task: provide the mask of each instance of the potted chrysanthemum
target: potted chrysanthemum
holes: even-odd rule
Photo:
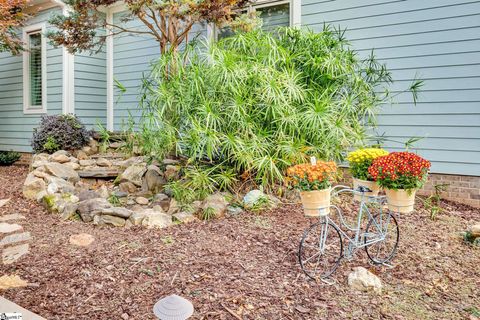
[[[431,165],[429,161],[413,153],[405,151],[406,152],[393,152],[388,155],[380,157],[374,160],[368,170],[369,173],[378,184],[385,189],[388,205],[390,210],[402,213],[408,213],[413,211],[416,191],[422,187],[426,181],[429,171]]]
[[[327,215],[329,212],[331,187],[337,173],[337,167],[334,162],[314,161],[314,163],[306,164],[301,164],[290,167],[287,170],[287,176],[290,186],[300,191],[300,193],[305,215],[311,217],[315,217]]]
[[[378,184],[374,180],[368,170],[374,160],[379,157],[383,156],[388,155],[388,151],[378,148],[362,148],[349,153],[347,157],[349,164],[351,175],[352,173],[354,189],[357,190],[359,186],[364,186],[371,190],[371,192],[366,192],[365,195],[368,196],[377,196],[379,192],[380,188]],[[354,200],[361,201],[361,195],[357,194],[354,196]]]

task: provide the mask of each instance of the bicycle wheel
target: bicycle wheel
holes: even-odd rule
[[[397,221],[394,215],[390,212],[387,213],[379,213],[371,218],[366,227],[365,234],[371,237],[365,236],[365,243],[379,237],[385,237],[384,240],[376,242],[370,245],[365,246],[365,250],[370,260],[375,264],[380,264],[388,262],[395,256],[399,240],[399,229]]]
[[[310,278],[315,280],[319,278],[326,278],[334,272],[338,266],[342,257],[343,249],[342,237],[337,227],[329,222],[323,221],[312,225],[305,231],[300,243],[298,255],[300,265],[303,272]]]

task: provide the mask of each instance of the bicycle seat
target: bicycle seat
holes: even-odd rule
[[[372,190],[365,186],[358,186],[357,191],[362,193],[371,192],[372,192]]]

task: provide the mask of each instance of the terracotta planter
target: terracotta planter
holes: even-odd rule
[[[368,188],[373,191],[371,192],[366,192],[364,193],[364,197],[369,196],[377,196],[380,190],[380,188],[376,182],[372,181],[361,180],[356,178],[353,178],[353,186],[356,191],[359,186],[363,186]],[[355,194],[353,199],[360,202],[362,198],[362,194]]]
[[[300,192],[303,207],[305,216],[310,217],[314,217],[325,216],[329,214],[330,196],[331,188],[320,190],[306,191]]]
[[[412,190],[409,192],[406,190],[401,189],[397,190],[386,189],[385,191],[387,198],[388,208],[392,211],[402,213],[409,213],[413,211],[414,207],[416,190]]]

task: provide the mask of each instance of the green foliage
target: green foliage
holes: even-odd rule
[[[108,198],[107,200],[114,206],[116,206],[116,207],[121,205],[121,202],[119,197],[114,193],[112,193]]]
[[[43,145],[43,149],[47,152],[49,153],[53,153],[59,150],[60,150],[60,146],[56,141],[56,139],[52,136],[48,136],[46,141]]]
[[[101,153],[105,153],[109,147],[111,136],[110,132],[106,129],[100,121],[97,121],[97,129],[100,136],[100,146],[99,148]]]
[[[202,220],[210,220],[216,217],[215,209],[210,207],[209,207],[200,211],[199,215]]]
[[[463,237],[465,242],[468,244],[472,245],[476,247],[480,247],[480,237],[474,237],[472,233],[469,231],[468,231],[464,233]]]
[[[444,210],[441,207],[441,193],[446,191],[448,188],[449,184],[435,184],[434,187],[434,193],[427,198],[425,199],[424,204],[426,208],[430,211],[430,219],[432,220],[436,220],[436,216],[441,212]]]
[[[360,162],[356,162],[350,163],[350,171],[353,177],[363,180],[367,181],[372,180],[372,176],[368,173],[368,169],[372,163],[373,160],[365,160],[367,161]]]
[[[364,61],[360,60],[344,38],[343,33],[326,27],[324,31],[317,33],[305,29],[285,28],[274,34],[258,31],[240,33],[209,45],[204,52],[202,47],[187,47],[182,56],[163,55],[154,67],[149,78],[144,81],[142,136],[145,141],[143,145],[147,154],[153,153],[160,158],[170,153],[190,159],[190,163],[199,164],[204,163],[221,164],[230,168],[238,175],[245,174],[266,187],[283,181],[285,169],[292,164],[305,162],[312,155],[325,159],[342,160],[344,149],[365,139],[368,122],[374,117],[378,107],[388,96],[380,93],[383,85],[391,81],[388,71],[372,57]],[[177,73],[168,73],[172,64],[178,66]]]
[[[0,151],[0,166],[8,166],[14,163],[18,160],[19,160],[21,156],[20,153],[13,151]]]

